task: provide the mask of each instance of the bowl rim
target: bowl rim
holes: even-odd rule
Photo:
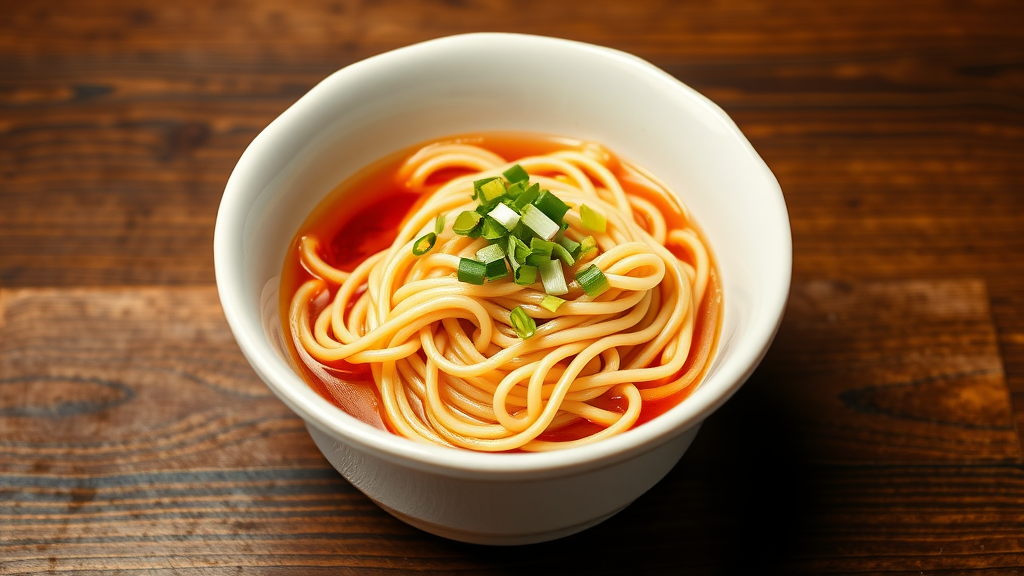
[[[438,38],[381,53],[342,68],[321,81],[261,131],[242,154],[225,187],[215,224],[214,249],[216,283],[224,314],[242,352],[263,381],[292,410],[304,420],[359,451],[408,467],[454,476],[481,479],[546,478],[606,467],[652,450],[700,423],[729,399],[750,376],[767,351],[779,327],[788,298],[792,268],[792,243],[790,225],[782,190],[771,171],[729,116],[717,105],[682,82],[642,58],[611,48],[551,37],[508,33],[473,33]],[[744,337],[743,349],[727,364],[720,366],[714,380],[722,382],[715,394],[701,393],[703,385],[683,402],[641,426],[592,444],[550,452],[526,453],[487,453],[422,444],[362,423],[316,394],[314,399],[296,392],[296,383],[309,387],[272,349],[262,328],[257,335],[247,328],[246,316],[260,312],[245,309],[242,235],[244,220],[258,191],[246,189],[243,176],[261,163],[271,142],[283,140],[316,113],[311,103],[348,79],[370,69],[396,67],[451,49],[466,50],[483,45],[540,46],[551,52],[589,53],[592,57],[612,59],[706,109],[720,126],[749,155],[777,209],[776,225],[785,249],[778,255],[780,272],[776,291],[762,301],[765,311]]]

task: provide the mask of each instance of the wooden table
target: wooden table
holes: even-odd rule
[[[0,574],[31,573],[516,574],[1021,573],[1024,565],[1024,472],[1019,432],[1024,428],[1024,6],[1015,1],[687,2],[641,0],[576,3],[481,1],[35,1],[0,4]],[[233,343],[215,295],[211,245],[216,210],[227,176],[247,143],[273,118],[328,73],[372,54],[433,37],[483,29],[552,35],[617,47],[650,60],[716,101],[732,116],[778,177],[790,208],[795,246],[793,292],[776,344],[744,389],[706,424],[692,449],[664,481],[618,516],[580,535],[528,548],[491,548],[451,542],[419,532],[384,514],[328,466],[297,419],[257,379]]]

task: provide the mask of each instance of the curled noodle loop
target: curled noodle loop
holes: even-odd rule
[[[348,272],[337,269],[319,254],[322,239],[305,235],[299,245],[299,259],[313,277],[295,290],[288,312],[292,338],[302,357],[329,369],[334,363],[369,364],[383,405],[384,418],[393,431],[412,440],[483,451],[538,451],[560,449],[596,441],[629,430],[638,420],[643,402],[658,400],[693,389],[713,350],[720,296],[709,253],[673,193],[652,175],[593,144],[517,160],[535,181],[570,205],[565,235],[576,242],[592,235],[599,249],[565,270],[567,279],[591,263],[603,271],[611,288],[597,297],[590,297],[573,281],[556,312],[541,306],[545,294],[539,281],[531,286],[516,285],[509,277],[477,286],[456,279],[460,257],[470,258],[488,242],[454,234],[453,216],[476,207],[472,197],[473,180],[499,175],[512,164],[488,149],[464,143],[437,143],[413,153],[399,171],[407,189],[427,196],[405,220],[392,245]],[[510,311],[519,305],[538,323],[535,335],[521,340],[511,326]],[[438,214],[450,214],[430,253],[416,257],[411,244],[433,229]],[[600,234],[583,227],[578,209],[583,203],[607,217],[607,229]],[[557,433],[579,423],[588,423],[577,436],[565,438]],[[440,174],[461,173],[440,185],[427,184]],[[676,212],[671,218],[661,212],[666,207]]]

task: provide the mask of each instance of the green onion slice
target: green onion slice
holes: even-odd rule
[[[609,289],[610,285],[604,274],[596,265],[592,264],[576,273],[575,277],[577,281],[586,293],[593,298],[595,298]]]
[[[580,208],[580,213],[583,227],[592,230],[603,233],[606,232],[607,226],[607,222],[605,216],[584,204],[582,204]]]
[[[546,309],[553,313],[557,311],[558,307],[566,301],[556,296],[546,295],[541,302],[541,306]]]
[[[545,292],[550,295],[560,296],[568,292],[560,260],[548,260],[539,267],[542,282]]]
[[[508,189],[506,193],[507,197],[513,200],[517,199],[521,195],[527,190],[528,185],[528,181],[520,181],[518,182],[514,182]]]
[[[484,204],[489,204],[497,201],[500,197],[504,195],[506,191],[505,185],[501,178],[495,178],[481,185],[479,189],[479,195],[480,201]]]
[[[438,237],[434,232],[430,232],[421,237],[414,242],[412,249],[413,254],[416,256],[420,256],[430,251],[434,246]]]
[[[584,254],[588,252],[593,249],[597,249],[597,244],[595,239],[591,236],[586,236],[588,237],[583,238],[580,244],[580,254]]]
[[[526,245],[524,241],[514,234],[510,234],[509,239],[509,248],[507,252],[510,259],[515,261],[519,264],[524,264],[526,259],[532,252],[529,246]]]
[[[534,284],[537,281],[538,267],[526,264],[515,267],[514,278],[514,282],[519,285],[529,286]]]
[[[537,327],[535,322],[526,312],[521,306],[518,306],[511,311],[510,319],[512,327],[521,338],[526,339],[534,335]]]
[[[580,253],[581,244],[574,241],[566,237],[562,233],[555,237],[556,242],[568,252],[574,259],[578,257]]]
[[[534,184],[516,198],[512,206],[514,209],[521,213],[524,207],[531,204],[531,203],[538,198],[540,189],[539,184]]]
[[[507,230],[513,230],[520,220],[520,215],[505,204],[499,203],[489,212],[488,216],[495,219],[497,221]]]
[[[434,230],[435,234],[440,235],[443,233],[445,226],[446,220],[446,216],[443,212],[436,217],[435,222],[435,226]]]
[[[504,237],[508,234],[508,230],[503,225],[493,218],[486,216],[481,229],[482,236],[488,240],[498,240]]]
[[[509,273],[505,261],[505,252],[499,244],[491,244],[478,250],[475,256],[477,260],[485,264],[485,270],[484,275],[487,281],[491,281],[505,276]]]
[[[496,180],[500,181],[500,177],[491,177],[482,179],[473,182],[474,192],[472,196],[472,200],[481,199],[481,188],[488,183]]]
[[[456,219],[453,225],[453,231],[459,235],[469,235],[478,225],[479,227],[482,217],[477,211],[463,211]]]
[[[503,172],[504,177],[510,182],[513,183],[529,180],[529,175],[519,164],[515,164]]]
[[[525,206],[522,211],[522,222],[543,240],[549,241],[558,233],[560,229],[559,225],[552,220],[534,205],[530,204]]]
[[[553,255],[557,257],[562,262],[567,266],[571,266],[575,264],[575,260],[568,250],[559,244],[553,244]]]
[[[482,248],[476,252],[476,259],[486,264],[493,261],[501,259],[505,257],[505,253],[499,244],[491,244]]]
[[[564,202],[548,190],[544,190],[537,199],[533,201],[533,205],[539,209],[553,221],[560,224],[569,207]]]
[[[476,285],[484,285],[486,266],[485,264],[476,260],[465,258],[460,258],[457,276],[460,281]]]
[[[542,240],[538,238],[533,238],[530,243],[531,253],[544,256],[546,258],[550,259],[555,243],[553,242]]]

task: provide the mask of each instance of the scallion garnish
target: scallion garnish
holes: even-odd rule
[[[476,255],[476,259],[485,265],[485,270],[484,275],[487,281],[491,281],[505,276],[509,273],[504,259],[506,255],[500,245],[496,244],[491,244],[477,251]]]
[[[531,253],[541,255],[550,260],[555,243],[553,242],[542,240],[537,238],[533,238],[530,243]]]
[[[526,339],[534,335],[536,331],[536,323],[526,312],[522,307],[518,306],[511,311],[510,317],[511,325],[520,338]]]
[[[561,223],[562,219],[569,208],[564,202],[548,190],[544,190],[537,199],[533,201],[533,205],[539,209],[555,223]]]
[[[591,236],[586,236],[588,237],[583,238],[580,244],[580,254],[584,254],[592,250],[597,248],[597,244],[595,239]]]
[[[507,230],[512,230],[520,220],[520,215],[504,204],[499,203],[489,212],[488,216],[495,219],[498,222]]]
[[[445,226],[446,220],[446,216],[443,212],[436,217],[435,222],[435,228],[434,230],[435,234],[440,235],[443,233]]]
[[[529,204],[522,208],[522,222],[543,240],[550,241],[560,229],[559,225],[553,221],[536,206]]]
[[[536,266],[528,265],[525,264],[515,267],[514,278],[514,282],[519,285],[529,286],[535,283],[537,279],[538,269]]]
[[[460,281],[476,285],[480,285],[484,284],[486,267],[484,263],[472,259],[464,258],[460,258],[457,276]]]
[[[521,213],[524,207],[530,204],[538,198],[540,189],[539,184],[534,184],[517,197],[513,203],[512,207]]]
[[[556,236],[555,241],[565,249],[574,259],[579,256],[581,248],[581,244],[574,241],[561,234]]]
[[[481,224],[482,217],[478,212],[472,211],[463,211],[456,219],[453,225],[453,230],[456,234],[465,236],[469,234]]]
[[[528,187],[528,181],[521,181],[515,182],[510,186],[506,192],[506,196],[512,200],[516,199],[526,191]]]
[[[575,277],[577,281],[586,293],[593,298],[595,298],[610,288],[610,284],[604,274],[596,265],[592,264],[576,273]]]
[[[584,204],[582,204],[580,208],[580,213],[583,227],[592,230],[603,233],[606,232],[607,224],[605,216]]]
[[[568,292],[560,260],[548,260],[542,264],[539,268],[542,283],[547,294],[552,295],[559,296]]]
[[[509,249],[507,253],[511,261],[514,260],[519,264],[524,264],[527,258],[531,253],[531,249],[517,236],[510,234],[509,239]]]
[[[554,297],[568,292],[562,265],[574,266],[585,246],[564,237],[563,232],[569,227],[563,216],[571,207],[548,190],[541,190],[538,183],[529,184],[529,175],[518,163],[503,171],[503,177],[494,177],[478,180],[473,183],[473,198],[479,201],[474,210],[461,212],[453,223],[452,230],[457,234],[475,238],[483,237],[491,243],[477,252],[475,259],[460,259],[458,273],[459,280],[477,284],[482,284],[508,275],[510,264],[516,284],[531,285],[540,277],[546,293]],[[435,222],[435,236],[443,232],[446,222],[442,213]],[[554,300],[548,300],[549,304],[554,306]],[[595,246],[593,238],[588,239]]]
[[[505,253],[501,246],[495,244],[491,244],[482,248],[476,252],[476,260],[486,263],[501,259],[505,257]]]
[[[518,164],[515,164],[503,172],[504,177],[511,183],[516,183],[522,181],[529,181],[529,174]]]
[[[488,240],[498,240],[504,237],[508,234],[508,230],[503,225],[493,218],[489,216],[485,216],[481,231],[483,237]]]
[[[556,296],[546,295],[543,299],[540,305],[544,308],[548,310],[553,313],[557,311],[558,307],[566,301]]]
[[[575,264],[575,260],[569,252],[562,245],[558,244],[554,244],[553,247],[552,254],[558,258],[562,262],[567,266],[571,266]]]
[[[481,185],[479,189],[479,198],[483,204],[489,204],[497,201],[500,197],[504,195],[506,191],[505,185],[501,178],[495,178]]]
[[[473,200],[481,199],[480,189],[486,184],[496,180],[500,181],[500,177],[491,177],[482,179],[473,182],[474,192],[472,196]]]
[[[419,238],[413,243],[412,252],[415,256],[420,256],[430,251],[434,246],[438,237],[434,232],[430,232]]]

